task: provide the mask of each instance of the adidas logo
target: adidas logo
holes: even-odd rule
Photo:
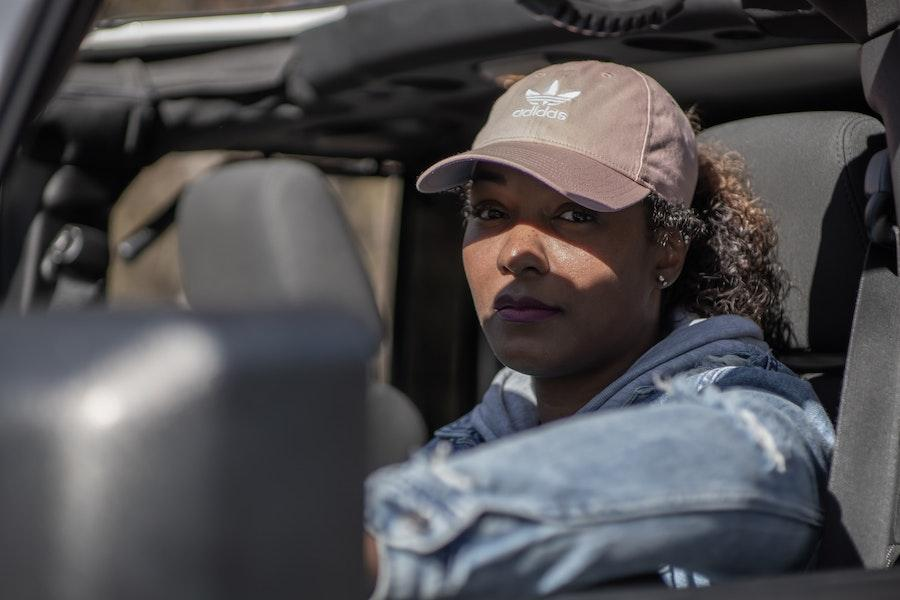
[[[560,86],[559,81],[555,80],[544,93],[540,93],[528,88],[526,92],[526,98],[531,105],[538,106],[555,106],[569,102],[580,95],[582,91],[575,91],[558,94]]]
[[[540,117],[560,120],[565,121],[569,115],[565,112],[554,108],[552,108],[569,102],[581,95],[581,91],[559,92],[560,86],[559,81],[555,80],[544,92],[538,92],[529,88],[526,92],[526,100],[533,106],[528,109],[520,109],[513,112],[512,117]]]

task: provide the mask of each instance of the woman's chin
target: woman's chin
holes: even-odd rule
[[[516,371],[533,376],[545,377],[563,373],[568,369],[570,364],[564,336],[560,336],[558,331],[549,330],[542,325],[525,327],[510,326],[507,322],[489,321],[484,328],[486,338],[495,355],[502,364]]]
[[[495,354],[500,362],[505,366],[515,371],[535,377],[555,377],[565,375],[568,370],[566,364],[559,364],[559,356],[549,357],[546,352],[528,352],[521,349],[510,349],[505,351],[499,351],[495,350]]]

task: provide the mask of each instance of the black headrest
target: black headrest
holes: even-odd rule
[[[311,165],[293,159],[243,161],[224,166],[188,186],[180,199],[177,218],[183,283],[187,300],[193,308],[324,308],[341,310],[354,316],[372,333],[380,337],[381,325],[370,283],[357,252],[354,239],[331,187],[322,173]]]
[[[779,235],[779,256],[790,277],[792,285],[786,308],[797,337],[797,349],[821,353],[844,353],[847,346],[856,294],[867,242],[863,216],[865,205],[863,186],[866,167],[872,154],[885,146],[884,130],[880,122],[870,116],[846,112],[808,112],[751,118],[713,127],[699,135],[700,143],[717,142],[742,154],[746,161],[752,186],[775,219]]]

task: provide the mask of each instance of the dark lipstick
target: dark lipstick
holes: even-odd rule
[[[560,313],[560,308],[548,305],[536,299],[525,296],[517,298],[507,294],[503,294],[494,301],[494,308],[500,318],[506,321],[521,323],[531,323],[546,320]]]

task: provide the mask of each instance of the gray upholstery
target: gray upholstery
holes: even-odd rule
[[[741,153],[745,158],[754,190],[763,199],[776,221],[779,234],[779,256],[791,278],[793,286],[786,305],[798,340],[797,348],[822,353],[845,353],[848,341],[853,308],[867,241],[863,220],[865,201],[863,190],[864,173],[871,154],[884,147],[884,128],[875,118],[855,113],[839,112],[809,112],[751,118],[713,127],[699,135],[700,142],[716,141]]]
[[[325,177],[311,165],[293,159],[245,161],[226,165],[190,184],[182,194],[177,215],[183,285],[188,303],[194,308],[336,308],[354,315],[368,331],[381,335],[381,325],[370,284],[355,248],[352,235]]]
[[[421,414],[409,398],[391,385],[376,382],[369,385],[366,400],[366,422],[367,432],[365,464],[367,472],[371,472],[383,466],[405,460],[427,441],[427,429]]]
[[[87,598],[98,600],[125,598],[363,598],[360,543],[363,466],[363,395],[366,384],[366,362],[377,344],[353,320],[337,312],[234,313],[222,318],[184,311],[172,314],[90,313],[0,319],[0,464],[0,526],[4,541],[0,556],[0,595],[6,598]]]

